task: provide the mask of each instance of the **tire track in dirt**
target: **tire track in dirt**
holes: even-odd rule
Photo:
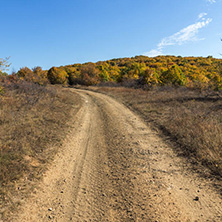
[[[210,182],[191,172],[185,160],[177,156],[169,146],[137,116],[123,105],[109,97],[98,93],[87,91],[70,89],[80,95],[84,104],[72,121],[73,130],[69,133],[62,149],[44,176],[43,180],[38,186],[36,190],[21,208],[19,213],[10,221],[113,221],[214,221],[222,221],[222,204],[221,197],[212,187]]]

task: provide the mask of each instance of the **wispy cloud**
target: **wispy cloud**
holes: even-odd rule
[[[207,0],[207,2],[212,3],[210,4],[216,3],[216,0]]]
[[[158,49],[153,49],[148,52],[143,54],[150,57],[154,57],[160,55],[164,54],[163,53],[161,48],[160,50]]]
[[[198,17],[198,19],[200,19],[206,16],[208,14],[204,12],[202,13],[200,13]]]
[[[146,55],[152,57],[163,54],[163,49],[167,47],[167,46],[178,45],[182,45],[188,42],[192,41],[196,41],[203,40],[203,38],[201,39],[197,37],[197,35],[200,29],[201,29],[208,25],[212,20],[211,18],[203,18],[208,14],[206,13],[200,13],[198,17],[200,21],[197,22],[182,29],[178,32],[168,37],[163,38],[158,44],[156,49],[152,49],[152,50],[146,53],[143,53]]]

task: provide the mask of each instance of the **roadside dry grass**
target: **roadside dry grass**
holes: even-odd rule
[[[5,212],[7,207],[16,207],[16,196],[21,196],[21,193],[27,194],[32,188],[31,183],[39,179],[47,168],[47,164],[52,160],[63,140],[69,128],[69,121],[73,112],[77,112],[80,102],[79,97],[73,93],[66,91],[61,88],[49,86],[45,87],[22,81],[10,81],[6,79],[1,79],[0,84],[3,89],[0,95],[0,183],[0,216]],[[25,187],[19,187],[22,179]]]
[[[92,90],[108,94],[120,100],[127,106],[141,115],[147,123],[159,130],[164,134],[171,138],[172,141],[177,143],[177,147],[179,147],[182,155],[188,157],[188,159],[196,164],[200,163],[208,168],[212,174],[221,178],[222,174],[222,92],[205,91],[193,90],[185,88],[175,88],[167,87],[157,88],[147,91],[129,88],[109,87],[93,87]]]

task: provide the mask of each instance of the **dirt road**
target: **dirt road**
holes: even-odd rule
[[[49,169],[45,174],[43,180],[38,186],[35,191],[21,208],[19,215],[14,216],[14,221],[30,221],[34,222],[45,221],[122,221],[216,221],[222,221],[222,198],[211,185],[210,181],[201,178],[190,170],[186,160],[179,157],[173,152],[172,148],[168,145],[137,116],[124,106],[108,96],[93,92],[72,89],[74,93],[78,93],[82,98],[84,104],[77,114],[73,119],[73,128],[67,137],[62,150],[58,154]]]

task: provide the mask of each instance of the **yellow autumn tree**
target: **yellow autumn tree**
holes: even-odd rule
[[[83,64],[80,69],[80,75],[82,82],[82,84],[87,85],[94,85],[99,83],[99,77],[100,71],[96,66],[94,63],[85,63],[87,64]]]
[[[6,57],[5,59],[1,58],[0,59],[0,72],[7,71],[9,67],[11,64],[9,62],[10,57]]]
[[[68,80],[70,85],[80,84],[81,83],[80,76],[80,71],[78,66],[72,67],[74,66],[69,66],[71,67],[66,67],[65,69],[68,75]]]
[[[22,79],[33,81],[33,74],[32,70],[27,67],[22,67],[24,68],[19,68],[21,69],[17,72],[17,76]]]
[[[140,84],[144,85],[146,84],[150,86],[153,85],[158,85],[156,84],[160,83],[159,75],[158,74],[155,70],[156,69],[148,68],[140,75],[139,82]]]
[[[164,72],[162,74],[160,77],[161,82],[164,84],[183,85],[186,85],[187,84],[187,80],[185,76],[182,72],[180,68],[176,65],[173,65]]]
[[[56,68],[58,67],[53,67],[48,71],[47,75],[48,79],[49,80],[51,84],[66,84],[68,81],[68,75],[64,68],[62,67]]]
[[[24,80],[30,82],[36,83],[40,85],[46,85],[48,82],[47,75],[47,71],[43,70],[42,69],[41,67],[37,66],[38,67],[34,67],[32,70],[27,67],[20,68],[20,69],[17,73],[17,75],[19,78]]]
[[[35,80],[35,82],[41,85],[46,85],[48,83],[47,72],[46,70],[41,70],[43,69],[39,66],[38,66],[36,67],[35,67],[32,69]]]

